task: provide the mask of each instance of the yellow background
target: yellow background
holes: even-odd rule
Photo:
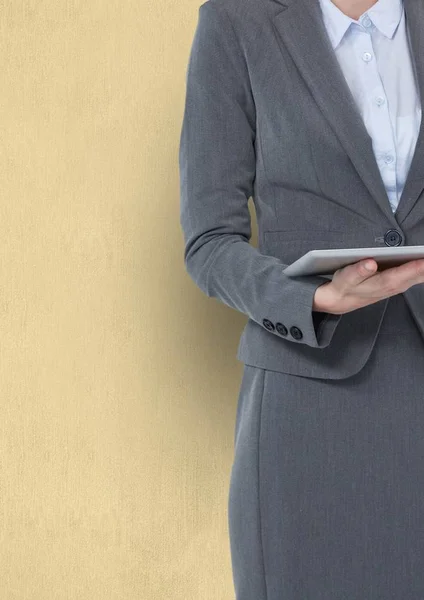
[[[175,2],[48,0],[20,2],[0,0],[1,93],[0,98],[1,249],[0,524],[0,600],[233,600],[227,518],[227,496],[232,459],[235,415],[242,365],[235,357],[245,316],[205,296],[190,279],[183,264],[183,237],[179,221],[178,149],[185,92],[185,72],[200,2]]]

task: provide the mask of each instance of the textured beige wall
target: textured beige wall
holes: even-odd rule
[[[185,272],[179,214],[178,148],[185,90],[185,70],[200,3],[178,2],[47,0],[20,2],[0,0],[1,91],[0,104],[1,241],[0,532],[0,600],[233,600],[227,520],[227,494],[232,457],[235,411],[242,366],[234,357],[245,316],[203,295]]]

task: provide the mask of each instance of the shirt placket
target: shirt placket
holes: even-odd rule
[[[375,156],[381,175],[386,187],[391,207],[394,212],[398,204],[396,164],[396,146],[387,97],[379,71],[374,49],[372,36],[375,27],[366,13],[359,20],[362,27],[361,34],[365,31],[368,35],[360,35],[360,43],[358,47],[360,54],[360,62],[363,66],[363,72],[365,99],[370,117],[366,124],[372,138]]]

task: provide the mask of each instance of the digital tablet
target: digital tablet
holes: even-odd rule
[[[332,279],[336,270],[345,266],[367,258],[373,258],[377,262],[379,271],[398,266],[412,260],[420,259],[424,259],[424,245],[410,245],[408,246],[357,248],[325,249],[310,250],[301,257],[285,268],[284,273],[289,276],[320,275]]]

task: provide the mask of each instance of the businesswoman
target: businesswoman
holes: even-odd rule
[[[337,270],[332,279],[319,275],[287,276],[283,269],[311,249],[420,245],[424,243],[424,128],[421,121],[421,99],[424,94],[424,0],[208,0],[201,5],[187,69],[187,89],[180,144],[181,222],[185,241],[184,261],[189,275],[205,294],[248,316],[236,354],[243,367],[235,424],[235,449],[228,500],[228,519],[236,600],[423,600],[424,588],[424,258],[383,268],[372,256]],[[248,201],[252,196],[258,221],[258,248],[250,244],[251,228]]]

